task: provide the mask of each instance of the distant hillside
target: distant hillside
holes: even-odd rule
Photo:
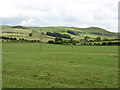
[[[99,37],[103,38],[107,38],[111,39],[118,38],[118,34],[113,32],[110,32],[104,29],[97,27],[80,28],[76,27],[70,27],[60,26],[44,27],[31,27],[15,26],[0,26],[0,27],[2,30],[2,36],[6,36],[19,38],[32,39],[39,39],[41,34],[42,41],[46,42],[47,41],[55,38],[55,37],[51,35],[52,36],[45,34],[48,32],[52,32],[50,33],[56,32],[61,34],[62,35],[69,35],[72,37],[70,38],[78,39],[76,40],[82,39],[86,36],[91,37],[89,38],[93,39],[99,36]],[[34,34],[30,37],[29,34],[32,33]],[[65,39],[67,39],[66,37]]]

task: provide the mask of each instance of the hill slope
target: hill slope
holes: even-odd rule
[[[102,38],[108,38],[112,39],[113,38],[117,38],[117,33],[110,32],[104,29],[96,27],[83,28],[73,27],[58,26],[48,27],[30,27],[14,26],[0,26],[2,30],[2,36],[6,36],[19,38],[32,39],[39,39],[40,37],[40,33],[41,35],[42,41],[46,42],[47,41],[55,38],[52,36],[46,35],[46,32],[56,32],[62,34],[67,34],[71,36],[72,38],[77,39],[82,39],[86,36],[90,37],[92,39],[98,37],[98,36]],[[31,37],[30,38],[29,33],[33,33],[33,36]]]

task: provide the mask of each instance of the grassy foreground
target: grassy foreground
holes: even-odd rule
[[[74,46],[56,45],[42,44],[42,48],[40,51],[40,44],[38,43],[3,43],[3,88],[90,88],[117,88],[118,86],[118,59],[118,55],[117,50],[118,52],[118,47],[116,46]]]

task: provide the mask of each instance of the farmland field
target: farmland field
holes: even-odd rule
[[[118,86],[118,47],[116,46],[75,46],[44,44],[42,44],[42,48],[40,50],[40,44],[38,43],[3,43],[3,51],[2,53],[3,57],[2,61],[3,63],[3,88],[117,88]]]

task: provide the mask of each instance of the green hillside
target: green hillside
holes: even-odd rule
[[[0,29],[2,29],[2,35],[0,35],[1,36],[12,37],[16,37],[17,39],[22,38],[30,40],[34,39],[39,40],[41,36],[41,40],[44,42],[48,42],[46,41],[51,40],[55,38],[55,37],[47,35],[45,34],[48,32],[56,32],[62,34],[66,34],[71,36],[71,38],[73,38],[77,40],[82,39],[86,36],[87,36],[92,39],[93,39],[99,36],[99,37],[104,38],[112,39],[117,38],[117,33],[110,32],[104,29],[96,27],[83,28],[71,27],[60,26],[44,27],[24,27],[20,26],[22,27],[10,26],[0,26]],[[68,30],[73,33],[74,34],[69,33],[68,34]],[[31,33],[33,34],[30,38],[29,34]]]

